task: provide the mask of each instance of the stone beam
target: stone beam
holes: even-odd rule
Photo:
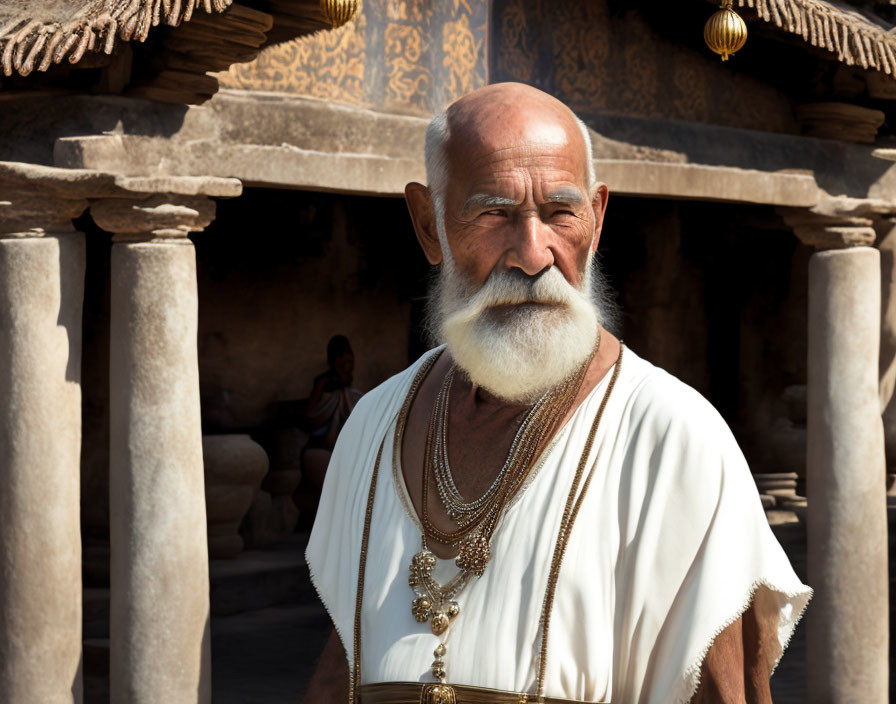
[[[0,486],[0,514],[3,522],[0,543],[0,701],[10,704],[48,703],[79,704],[82,698],[82,609],[80,513],[81,392],[80,388],[82,317],[85,258],[84,236],[73,229],[71,221],[87,208],[86,200],[60,198],[52,192],[0,180]]]
[[[52,134],[53,125],[46,125],[50,145],[41,157],[59,166],[97,168],[139,175],[158,173],[189,175],[200,173],[239,177],[248,182],[286,188],[306,188],[399,195],[405,182],[421,179],[425,118],[392,114],[294,96],[223,90],[204,106],[177,112],[152,104],[120,98],[69,98],[72,128],[65,134]],[[598,114],[582,114],[592,131],[596,157],[612,169],[612,162],[622,162],[630,175],[615,188],[621,193],[691,198],[695,190],[700,199],[726,200],[728,191],[742,202],[762,201],[783,206],[782,199],[774,194],[776,186],[795,182],[778,176],[802,176],[814,180],[820,191],[860,198],[890,198],[896,187],[896,166],[872,157],[872,146],[711,125]],[[4,137],[0,115],[0,155],[40,143],[33,133],[40,123],[40,97],[33,97],[21,109],[29,114],[28,131],[15,140],[17,125],[12,125]],[[734,184],[723,190],[675,184],[676,170],[662,165],[692,166],[708,184],[715,173],[701,168],[731,169],[720,173]],[[661,187],[640,187],[641,166],[626,166],[630,162],[641,162],[646,173],[657,171]],[[742,182],[768,177],[772,179],[743,189]],[[787,203],[804,208],[805,198],[797,202],[788,196]],[[761,195],[744,198],[736,194],[753,190]],[[680,176],[687,182],[692,171],[684,169]]]
[[[114,169],[117,165],[128,164],[130,168],[167,162],[168,167],[187,173],[202,170],[234,176],[249,185],[392,196],[400,196],[409,181],[427,182],[421,153],[399,157],[382,154],[326,152],[284,144],[276,145],[231,144],[218,141],[192,141],[178,146],[177,162],[167,155],[172,145],[158,139],[113,135],[65,139],[57,143],[57,158],[64,164],[83,164],[95,169]],[[598,177],[609,185],[611,192],[622,195],[763,204],[810,208],[819,199],[819,190],[811,175],[772,173],[727,167],[617,159],[598,159],[594,162]]]

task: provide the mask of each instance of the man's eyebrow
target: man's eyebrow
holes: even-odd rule
[[[471,196],[466,200],[463,206],[463,211],[466,212],[476,209],[483,208],[487,209],[502,206],[510,206],[519,204],[513,199],[508,197],[485,193],[479,193]]]
[[[547,196],[547,202],[556,202],[573,204],[583,202],[584,198],[580,190],[574,187],[562,187]]]

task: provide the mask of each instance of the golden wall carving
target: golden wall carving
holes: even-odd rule
[[[482,0],[366,0],[356,19],[338,30],[330,30],[265,48],[254,61],[234,66],[218,76],[225,88],[282,92],[418,114],[430,114],[465,93],[486,83],[485,38],[488,4]]]
[[[477,40],[471,28],[468,15],[464,14],[456,21],[444,24],[442,47],[444,56],[443,65],[448,70],[445,89],[450,99],[463,95],[484,84],[484,73],[477,71],[477,65],[484,39]]]
[[[219,81],[222,87],[228,88],[295,93],[343,102],[361,102],[365,78],[366,20],[363,2],[356,18],[339,29],[324,31],[266,48],[251,62],[233,65],[228,71],[219,74]]]
[[[386,26],[384,35],[385,47],[385,62],[388,73],[386,90],[387,98],[386,105],[402,105],[421,108],[425,112],[427,98],[431,90],[433,79],[432,72],[420,62],[424,54],[424,38],[420,26],[390,23]]]
[[[492,81],[518,81],[535,85],[557,96],[578,112],[606,111],[648,118],[662,118],[714,123],[739,127],[785,132],[797,131],[789,97],[779,89],[726,66],[704,50],[691,48],[675,37],[668,37],[646,20],[650,11],[619,2],[611,13],[607,0],[492,0],[495,20]]]

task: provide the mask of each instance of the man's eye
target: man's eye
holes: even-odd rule
[[[502,217],[506,217],[506,211],[499,209],[494,209],[486,211],[480,214],[484,215],[497,216]]]

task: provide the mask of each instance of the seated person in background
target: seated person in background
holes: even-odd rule
[[[310,431],[309,440],[303,451],[303,467],[305,473],[319,491],[322,487],[327,467],[339,433],[361,395],[360,391],[351,386],[353,375],[354,355],[348,339],[343,335],[334,335],[327,344],[328,370],[315,378],[311,394],[306,405],[305,415]]]

